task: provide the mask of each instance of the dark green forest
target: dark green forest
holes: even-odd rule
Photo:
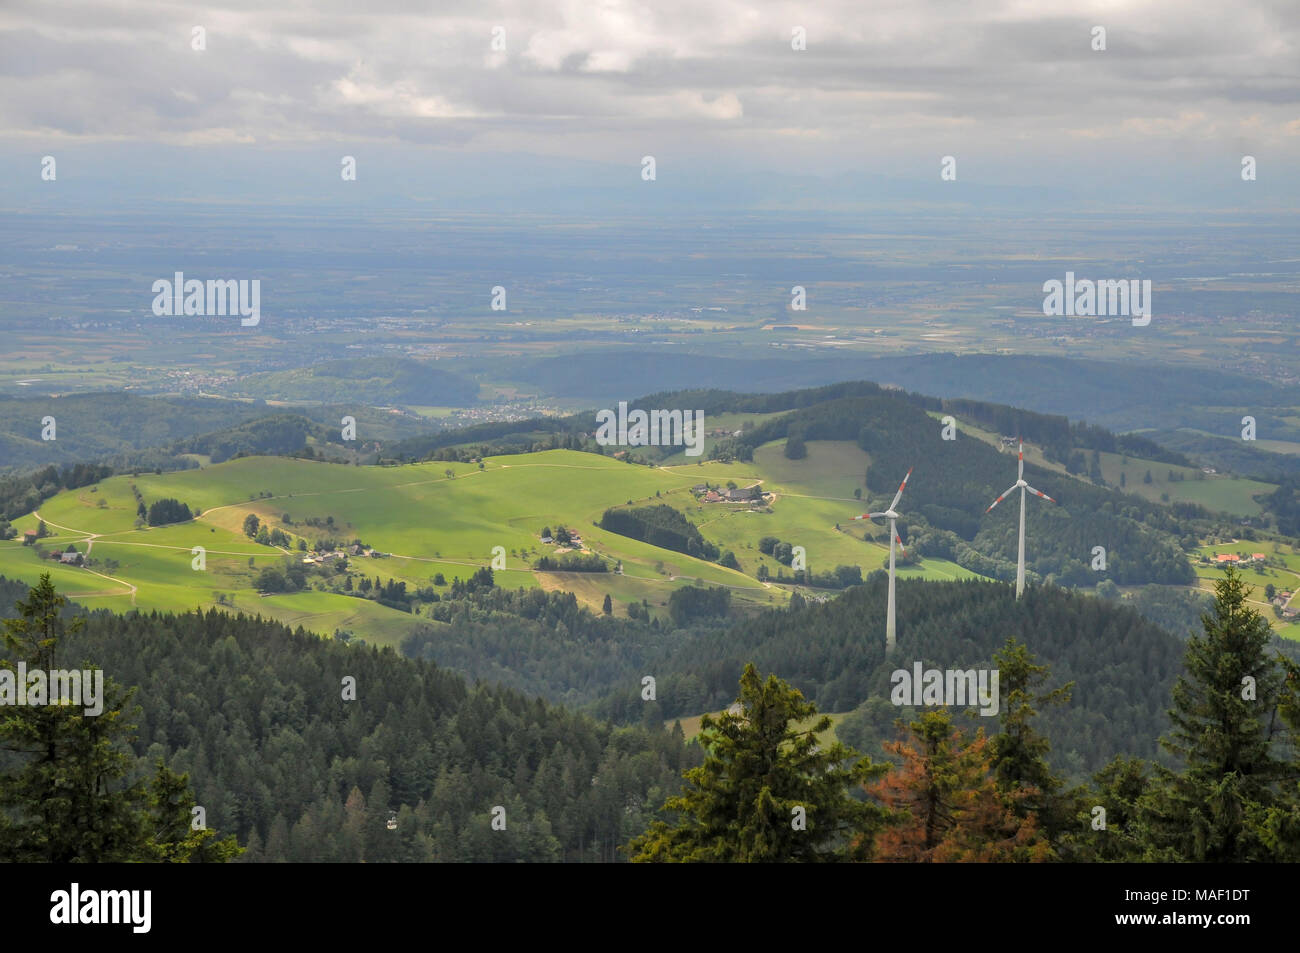
[[[697,761],[700,751],[661,725],[621,727],[499,687],[469,684],[460,676],[393,652],[327,640],[268,621],[213,611],[178,615],[93,613],[60,647],[63,658],[90,658],[120,684],[137,687],[138,729],[132,752],[141,775],[160,757],[176,770],[187,772],[198,804],[206,809],[209,828],[237,835],[247,861],[503,861],[614,860],[617,846],[644,828],[649,811],[677,787],[681,771]],[[28,588],[0,579],[0,604],[6,617]],[[505,807],[506,831],[492,830],[492,809]],[[345,677],[355,678],[355,701],[343,700]],[[396,829],[388,830],[389,812],[395,812]]]
[[[842,743],[818,740],[831,720],[785,680],[746,664],[739,680],[739,698],[725,713],[700,719],[705,761],[685,773],[682,793],[667,798],[660,816],[627,846],[634,863],[746,862],[751,863],[1155,862],[1232,863],[1293,862],[1300,858],[1300,665],[1271,652],[1269,623],[1246,602],[1249,587],[1231,570],[1216,585],[1214,602],[1186,643],[1182,669],[1164,699],[1169,728],[1159,738],[1166,764],[1118,755],[1081,784],[1068,783],[1048,762],[1056,745],[1043,714],[1067,704],[1076,689],[1013,635],[991,657],[1003,681],[994,730],[970,726],[948,706],[931,706],[897,722],[892,737],[862,753]]]
[[[705,539],[696,527],[678,510],[666,504],[658,504],[648,506],[606,509],[599,523],[601,528],[666,549],[709,560],[716,560],[719,554],[717,546]]]
[[[722,708],[732,700],[741,671],[750,660],[764,671],[775,671],[826,712],[854,711],[845,727],[857,741],[887,737],[899,711],[888,702],[890,672],[918,661],[941,668],[989,668],[993,654],[1009,636],[1020,639],[1063,680],[1077,683],[1070,706],[1044,715],[1046,730],[1055,738],[1054,765],[1074,778],[1096,770],[1117,753],[1150,758],[1157,756],[1156,739],[1165,728],[1163,699],[1180,667],[1183,641],[1130,610],[1093,597],[1055,588],[1031,587],[1019,604],[1008,586],[974,581],[948,583],[901,579],[897,585],[899,627],[897,653],[886,660],[883,640],[887,578],[877,571],[863,584],[824,604],[792,610],[776,610],[690,640],[648,669],[659,673],[659,702],[668,717]],[[620,720],[633,717],[641,701],[632,688],[611,694],[596,710]]]
[[[623,685],[583,713],[380,649],[320,638],[261,619],[219,613],[158,614],[65,611],[57,657],[101,666],[116,685],[128,686],[132,733],[121,771],[138,813],[119,812],[139,859],[335,862],[429,861],[804,860],[1246,860],[1290,857],[1299,823],[1290,739],[1269,710],[1296,721],[1300,708],[1287,689],[1300,667],[1277,654],[1266,622],[1243,606],[1247,589],[1231,574],[1190,642],[1095,596],[1035,586],[1017,603],[1006,586],[984,582],[901,582],[899,650],[887,659],[870,623],[881,618],[884,578],[877,574],[832,602],[772,611],[744,623],[662,631],[657,625],[591,615],[568,595],[502,591],[486,584],[461,592],[448,623],[455,630],[473,607],[558,630],[567,617],[577,641],[608,643],[603,666],[587,672],[592,685]],[[792,797],[798,777],[820,777],[818,793],[798,787],[820,826],[812,839],[776,837],[771,815],[732,817],[737,805],[710,801],[697,787],[708,776],[723,787],[737,780],[715,730],[728,723],[736,745],[768,744],[746,736],[745,722],[706,720],[703,746],[660,721],[675,705],[713,711],[734,699],[738,681],[743,704],[773,705],[773,718],[796,719],[863,701],[839,726],[839,745],[782,747],[772,757],[793,760],[779,786]],[[998,668],[1003,674],[1001,709],[994,717],[890,704],[890,672],[915,660],[939,668]],[[1232,796],[1242,809],[1219,811],[1198,792],[1243,757],[1251,766]],[[935,797],[950,807],[941,848],[912,827]],[[1237,669],[1253,674],[1248,704],[1225,713],[1213,694],[1240,691]],[[1089,804],[1105,804],[1115,836],[1087,836]],[[609,651],[622,635],[656,661],[639,667]],[[208,832],[186,834],[181,821],[191,800],[206,811]],[[167,841],[142,839],[150,817],[169,818]],[[8,795],[0,836],[30,803]],[[1204,724],[1226,718],[1230,733],[1207,748]],[[1200,605],[1153,600],[1151,605],[1177,619]],[[3,605],[23,599],[28,587],[0,579]],[[922,780],[941,768],[950,787],[924,796]],[[405,646],[409,654],[437,654],[433,632]],[[23,756],[3,753],[0,780],[18,776]],[[769,666],[785,674],[760,689],[753,669]],[[642,671],[655,671],[660,697],[647,697]],[[746,854],[746,844],[769,844],[771,856]],[[517,671],[539,661],[520,650]],[[698,589],[702,604],[726,591]]]

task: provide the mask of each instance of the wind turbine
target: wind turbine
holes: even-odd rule
[[[890,531],[889,579],[886,630],[886,652],[892,651],[895,647],[896,641],[895,563],[895,542],[906,553],[896,529],[896,521],[900,515],[895,509],[914,468],[910,468],[901,484],[892,502],[886,511],[869,513],[853,517],[854,520],[881,518],[888,518]]]
[[[1019,548],[1018,553],[1016,597],[1018,599],[1023,595],[1025,580],[1025,554],[1026,490],[1054,504],[1056,501],[1040,491],[1028,485],[1023,478],[1024,468],[1023,439],[1020,444],[1017,482],[997,498],[986,511],[986,515],[1013,491],[1020,488]]]

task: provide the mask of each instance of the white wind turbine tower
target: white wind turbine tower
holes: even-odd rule
[[[852,518],[856,520],[879,518],[888,518],[890,531],[890,548],[888,594],[886,630],[886,652],[892,651],[895,647],[896,641],[895,563],[895,542],[906,553],[896,529],[896,521],[900,515],[895,509],[900,500],[913,468],[909,468],[908,472],[901,484],[892,502],[886,511],[863,514]]]
[[[1040,491],[1028,485],[1023,478],[1024,468],[1023,439],[1020,444],[1017,482],[994,501],[986,511],[986,515],[1013,491],[1020,488],[1019,546],[1018,555],[1016,596],[1018,600],[1023,595],[1025,580],[1025,556],[1026,490],[1054,504],[1056,501]]]

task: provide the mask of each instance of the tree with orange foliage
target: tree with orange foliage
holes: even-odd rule
[[[954,727],[947,709],[926,712],[909,726],[910,737],[885,744],[886,750],[901,757],[904,763],[865,789],[891,813],[894,823],[875,835],[870,856],[877,862],[977,862],[1045,861],[1051,858],[1051,847],[1038,829],[1033,816],[1019,817],[1016,810],[1019,794],[998,791],[989,741],[980,728],[973,739]]]

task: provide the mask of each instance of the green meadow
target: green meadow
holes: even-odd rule
[[[1211,510],[1243,517],[1259,516],[1263,509],[1254,497],[1277,490],[1275,485],[1224,474],[1203,474],[1198,468],[1170,465],[1102,451],[1099,455],[1103,478],[1113,486],[1119,487],[1122,473],[1124,480],[1124,491],[1152,501],[1187,502],[1199,504]],[[1150,484],[1143,482],[1148,471],[1153,479]],[[1168,477],[1171,472],[1180,478],[1172,481]]]
[[[745,487],[760,479],[764,490],[776,494],[768,513],[737,504],[697,502],[691,494],[673,495],[667,501],[677,506],[720,549],[733,551],[743,572],[753,576],[764,563],[773,576],[781,567],[772,557],[761,554],[757,542],[766,535],[804,547],[810,571],[823,573],[841,565],[860,565],[864,574],[888,564],[888,526],[852,519],[865,511],[865,503],[853,497],[854,488],[865,488],[864,476],[871,458],[853,443],[844,441],[808,441],[808,456],[797,461],[784,458],[784,440],[757,447],[752,464],[733,464],[730,469],[737,474],[728,478]],[[916,566],[899,566],[896,571],[899,578],[957,579],[974,578],[975,574],[945,559],[926,559]],[[708,476],[709,484],[718,484],[718,477]]]
[[[361,540],[384,555],[349,559],[350,571],[383,581],[400,580],[413,589],[468,576],[504,552],[505,568],[495,571],[498,585],[568,590],[597,612],[608,594],[620,614],[632,602],[643,602],[662,615],[673,589],[694,584],[727,586],[740,609],[777,607],[789,599],[789,589],[754,578],[764,560],[774,576],[780,566],[758,552],[758,540],[767,534],[805,547],[812,571],[857,564],[865,573],[884,565],[888,552],[885,528],[851,520],[864,508],[851,494],[861,483],[870,458],[850,442],[814,442],[808,460],[786,461],[779,442],[760,448],[753,463],[697,462],[661,467],[638,466],[605,456],[562,450],[485,459],[482,464],[436,462],[389,467],[353,466],[279,457],[248,457],[192,470],[111,477],[94,486],[63,492],[14,524],[20,532],[44,522],[50,535],[39,544],[48,552],[72,546],[95,561],[91,569],[60,565],[16,540],[0,543],[0,574],[31,582],[48,570],[61,590],[94,608],[184,611],[216,607],[262,615],[324,634],[347,628],[368,641],[392,645],[425,618],[330,590],[318,576],[308,575],[308,589],[292,593],[260,594],[255,585],[261,570],[302,560],[299,542]],[[679,507],[718,547],[734,551],[741,568],[731,569],[601,530],[595,525],[608,507],[659,502]],[[622,566],[622,573],[543,573],[533,569],[537,559],[555,549],[540,542],[541,529],[563,525],[582,535],[584,548]],[[698,503],[689,488],[706,481],[713,485],[762,483],[776,497],[765,513],[740,505]],[[146,503],[175,497],[199,515],[192,522],[139,528],[134,487]],[[899,570],[901,577],[966,578],[973,574],[945,560],[927,560]],[[249,513],[291,537],[288,549],[259,545],[241,529]],[[195,547],[203,547],[203,565],[196,568]]]

